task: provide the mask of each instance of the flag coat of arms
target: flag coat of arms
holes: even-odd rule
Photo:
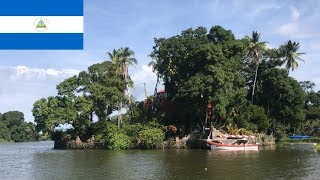
[[[0,49],[83,49],[83,0],[41,0],[43,1],[35,0],[6,0],[0,2]]]

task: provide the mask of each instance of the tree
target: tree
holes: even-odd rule
[[[299,83],[303,89],[306,93],[312,92],[315,86],[315,83],[314,83],[310,81],[303,81],[299,82]]]
[[[85,139],[91,136],[90,127],[93,122],[93,117],[95,114],[99,121],[104,120],[116,109],[118,102],[123,102],[126,98],[123,92],[124,92],[127,82],[120,76],[116,73],[117,65],[108,61],[104,61],[104,62],[91,65],[87,71],[82,71],[76,76],[68,78],[57,85],[58,95],[40,99],[34,103],[32,112],[35,118],[37,132],[41,131],[46,134],[51,134],[58,125],[67,123],[73,125],[73,135],[79,136]]]
[[[0,119],[0,142],[6,142],[11,141],[11,134],[10,130],[2,120],[1,122],[1,116]]]
[[[131,56],[134,56],[134,52],[128,47],[124,47],[126,48],[121,48],[117,50],[114,49],[112,53],[107,53],[109,57],[110,60],[118,67],[117,70],[118,75],[122,77],[126,83],[126,85],[123,93],[130,97],[128,90],[128,87],[133,85],[133,84],[128,73],[128,69],[130,65],[135,65],[137,64],[137,60]],[[121,123],[122,119],[121,110],[123,105],[121,104],[124,102],[120,101],[119,100],[118,109],[118,127],[120,128]]]
[[[39,100],[34,103],[32,111],[35,118],[35,122],[37,123],[36,128],[38,132],[42,131],[43,133],[48,134],[50,133],[60,124],[70,123],[76,120],[77,114],[77,113],[70,98],[68,97],[61,97],[57,96],[55,97],[51,96],[46,99],[43,98]]]
[[[244,102],[246,94],[245,79],[242,74],[243,66],[242,61],[246,51],[246,46],[244,42],[236,39],[230,30],[226,30],[219,26],[213,26],[208,34],[206,29],[202,27],[195,29],[187,29],[180,34],[166,39],[165,38],[155,39],[154,51],[149,55],[154,59],[150,65],[154,64],[154,69],[163,80],[165,85],[165,90],[168,95],[167,100],[172,104],[172,110],[168,111],[166,115],[163,119],[166,124],[175,124],[186,132],[190,132],[191,129],[204,122],[208,101],[211,101],[213,105],[212,112],[213,116],[212,118],[218,127],[223,127],[227,121],[231,121],[238,103]]]
[[[284,63],[287,69],[289,74],[290,68],[292,71],[298,67],[298,60],[303,61],[304,61],[300,56],[304,54],[306,53],[304,53],[298,52],[298,51],[300,47],[300,43],[289,40],[285,44],[281,45],[279,49],[280,53],[283,58],[283,65]]]
[[[11,129],[11,139],[15,142],[22,142],[35,141],[36,139],[37,133],[33,124],[32,123],[28,123],[24,122],[18,126],[13,126]]]
[[[22,112],[16,111],[11,111],[7,112],[2,115],[0,113],[0,142],[4,141],[6,142],[10,141],[19,142],[36,141],[37,134],[35,130],[35,127],[33,123],[30,123],[24,122],[24,115]]]
[[[3,121],[7,126],[9,129],[14,126],[16,125],[20,125],[24,120],[24,114],[22,112],[16,111],[11,111],[4,113],[2,116]]]
[[[240,128],[244,128],[252,131],[253,132],[265,132],[265,131],[269,126],[269,120],[266,115],[264,109],[262,107],[250,104],[246,104],[241,107],[241,111],[237,114],[240,114],[237,116],[235,121],[237,126]]]
[[[293,128],[288,130],[292,132],[295,130],[304,122],[305,118],[304,106],[305,102],[305,94],[299,83],[294,79],[288,76],[286,70],[282,69],[273,68],[268,70],[262,74],[261,90],[257,94],[257,104],[264,108],[269,119],[274,119],[279,123],[289,128]]]
[[[263,53],[266,49],[266,43],[268,42],[260,42],[260,36],[261,34],[256,31],[253,31],[252,33],[252,37],[248,40],[250,40],[249,45],[249,50],[248,57],[250,58],[252,63],[254,63],[256,67],[255,72],[255,77],[254,77],[252,93],[251,99],[251,103],[253,103],[255,91],[256,84],[258,71],[259,66],[260,62],[260,59]]]

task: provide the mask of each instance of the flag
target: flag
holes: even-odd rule
[[[0,0],[0,49],[83,49],[83,0],[7,0]]]

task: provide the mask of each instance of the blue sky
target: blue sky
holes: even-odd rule
[[[85,22],[84,45],[84,50],[66,51],[0,51],[0,112],[5,112],[11,110],[18,110],[24,112],[27,121],[33,121],[31,110],[33,102],[41,98],[56,94],[55,87],[58,82],[85,69],[91,64],[101,62],[107,58],[106,53],[122,46],[128,46],[135,51],[139,66],[130,69],[130,73],[135,83],[133,93],[139,101],[143,98],[143,82],[147,83],[148,93],[152,95],[155,84],[156,77],[147,65],[151,59],[147,56],[152,50],[154,37],[168,37],[178,34],[184,29],[202,26],[209,28],[215,25],[220,25],[227,29],[231,29],[238,39],[250,34],[254,30],[260,31],[263,41],[268,41],[270,47],[276,47],[290,39],[301,42],[301,52],[308,53],[302,57],[306,63],[301,63],[298,69],[290,74],[298,80],[310,80],[318,84],[317,89],[320,83],[320,64],[318,60],[320,56],[320,1],[314,0],[301,1],[297,0],[271,1],[241,0],[226,1],[222,0],[163,0],[159,1],[143,0],[136,1],[126,0],[109,1],[95,0],[85,0],[84,13]]]

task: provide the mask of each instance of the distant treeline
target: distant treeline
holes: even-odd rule
[[[36,141],[37,137],[37,133],[35,129],[35,126],[32,122],[28,122],[30,123],[24,121],[24,115],[22,112],[16,111],[10,111],[3,114],[0,113],[0,142],[21,142]]]

